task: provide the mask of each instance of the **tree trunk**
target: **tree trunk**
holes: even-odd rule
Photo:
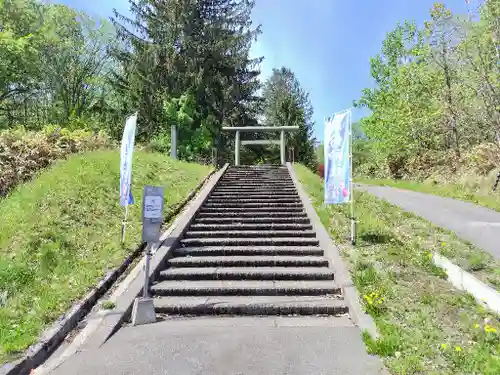
[[[447,59],[446,56],[447,56],[446,43],[443,43],[442,51],[444,76],[445,76],[446,92],[446,99],[449,111],[449,125],[451,129],[453,135],[453,139],[455,144],[455,152],[458,158],[460,156],[460,144],[459,133],[457,127],[457,123],[456,118],[453,107],[452,88],[451,77]]]

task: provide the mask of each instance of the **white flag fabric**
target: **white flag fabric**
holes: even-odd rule
[[[350,142],[351,122],[351,115],[350,111],[345,111],[334,115],[333,119],[326,119],[324,130],[324,157],[325,163],[324,168],[325,194],[324,198],[325,204],[340,204],[350,202],[351,186]]]
[[[131,189],[132,165],[137,119],[137,112],[126,120],[121,146],[120,167],[120,202],[121,206],[125,206],[133,204],[133,199]]]

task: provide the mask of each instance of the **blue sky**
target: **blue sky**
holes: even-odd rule
[[[372,86],[369,59],[378,53],[387,32],[391,31],[398,21],[415,20],[419,25],[429,18],[429,10],[435,0],[258,0],[252,16],[255,24],[261,24],[263,33],[252,49],[252,55],[266,57],[261,67],[264,80],[271,73],[272,69],[286,66],[295,72],[303,87],[309,92],[315,112],[315,137],[321,140],[323,136],[323,119],[335,112],[351,107],[353,100],[359,98],[361,89]],[[86,11],[95,16],[109,17],[114,7],[124,13],[128,12],[128,0],[61,0],[60,2]],[[445,4],[456,12],[465,12],[465,0],[448,0]],[[355,110],[353,114],[354,121],[365,115],[366,111]]]

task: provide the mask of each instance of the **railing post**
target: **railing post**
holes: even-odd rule
[[[281,130],[280,139],[280,144],[281,160],[281,164],[284,165],[286,164],[285,155],[285,131],[283,130]]]
[[[171,127],[171,158],[173,159],[177,159],[177,134],[176,127],[177,126],[173,125]]]
[[[235,166],[239,166],[240,164],[240,131],[236,131],[235,138]]]

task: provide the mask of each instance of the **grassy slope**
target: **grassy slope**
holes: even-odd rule
[[[144,184],[165,185],[165,210],[183,200],[203,179],[209,172],[209,167],[173,161],[169,158],[159,154],[135,152],[133,164],[133,194],[136,203],[130,208],[126,244],[122,247],[119,242],[124,209],[119,204],[119,152],[115,150],[89,153],[70,157],[67,161],[59,162],[32,181],[15,189],[7,198],[0,201],[0,294],[7,292],[9,297],[0,304],[0,362],[11,359],[16,353],[25,349],[37,339],[42,330],[88,291],[109,270],[120,264],[131,251],[140,243],[142,190]]]
[[[373,185],[388,186],[436,195],[453,198],[474,203],[500,212],[500,191],[494,192],[490,190],[489,194],[484,191],[476,189],[472,189],[466,186],[459,184],[450,184],[442,185],[403,180],[375,179],[357,179],[356,182]],[[492,189],[492,185],[488,185],[488,189]]]
[[[319,178],[302,166],[297,165],[296,169],[300,180],[311,198],[322,221],[341,248],[342,254],[348,261],[355,284],[363,298],[366,310],[373,316],[382,335],[382,339],[374,343],[366,334],[365,340],[370,351],[383,357],[389,369],[395,374],[478,374],[491,375],[500,373],[500,322],[498,316],[493,316],[482,307],[477,305],[471,296],[454,289],[444,278],[443,272],[434,266],[429,256],[429,251],[437,250],[446,254],[456,261],[471,256],[482,257],[486,255],[447,232],[433,226],[424,220],[363,192],[356,192],[359,242],[356,249],[346,245],[349,237],[349,206],[323,206],[323,184]],[[492,283],[500,282],[499,263],[472,272],[484,280],[490,278]]]

